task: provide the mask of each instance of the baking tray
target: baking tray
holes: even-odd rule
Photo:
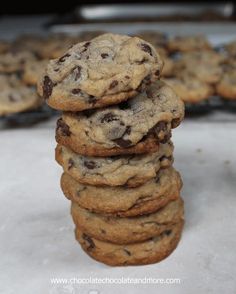
[[[18,113],[13,114],[9,114],[5,116],[0,116],[0,129],[13,128],[29,127],[34,125],[38,123],[49,119],[54,116],[59,114],[60,113],[52,109],[45,104],[36,110],[29,111]]]

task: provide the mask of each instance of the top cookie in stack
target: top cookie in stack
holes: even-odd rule
[[[72,47],[65,55],[58,59],[50,61],[44,76],[39,84],[39,91],[51,107],[61,110],[66,111],[58,122],[56,138],[59,143],[68,146],[74,151],[83,155],[94,156],[110,156],[122,154],[153,152],[157,150],[159,142],[163,143],[167,142],[171,134],[171,128],[178,126],[183,118],[183,105],[169,87],[159,80],[163,64],[158,54],[153,46],[140,38],[109,34],[105,34],[87,42],[82,42]],[[103,108],[109,105],[109,108]],[[97,110],[94,108],[102,108]],[[87,110],[82,112],[77,111]]]

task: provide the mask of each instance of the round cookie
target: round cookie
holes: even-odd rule
[[[236,62],[234,61],[233,63],[233,61],[226,64],[223,67],[223,75],[221,80],[216,85],[216,90],[217,94],[221,96],[226,99],[231,100],[236,100]]]
[[[155,177],[158,170],[161,168],[169,167],[173,161],[173,145],[171,141],[165,144],[160,144],[160,147],[158,151],[154,153],[142,155],[114,156],[115,157],[86,157],[75,153],[68,148],[61,145],[57,145],[56,150],[56,160],[63,168],[65,172],[66,172],[79,182],[85,184],[89,184],[99,186],[107,185],[110,186],[115,186],[126,185],[130,187],[135,187],[140,185]]]
[[[230,56],[234,58],[236,57],[236,41],[233,41],[229,43],[224,46],[224,48],[228,54]]]
[[[130,189],[125,186],[109,187],[100,187],[80,184],[69,175],[64,172],[61,178],[61,187],[66,197],[70,200],[76,203],[82,207],[91,211],[103,214],[110,214],[125,217],[129,217],[151,213],[163,207],[171,201],[179,198],[182,185],[182,181],[179,173],[172,167],[164,169],[160,169],[156,175],[157,176],[138,187]]]
[[[5,53],[9,50],[11,45],[10,42],[4,40],[0,40],[0,54],[4,54]]]
[[[41,96],[47,99],[47,103],[53,108],[66,111],[79,111],[87,109],[96,108],[118,103],[134,96],[143,88],[145,88],[153,81],[158,79],[162,68],[162,62],[158,54],[150,44],[138,38],[120,35],[106,34],[98,37],[88,42],[83,42],[77,44],[67,51],[65,55],[58,59],[50,61],[48,65],[45,73],[38,85],[38,90]]]
[[[211,49],[212,47],[211,45],[205,37],[200,35],[195,35],[197,36],[177,36],[173,37],[168,40],[167,47],[170,52],[186,52],[198,50],[207,49]]]
[[[42,75],[48,63],[48,60],[36,60],[32,61],[27,61],[25,65],[24,64],[24,69],[22,77],[23,82],[28,85],[32,85],[36,86],[39,79]]]
[[[65,54],[65,53],[68,49],[79,41],[79,38],[77,37],[64,34],[52,34],[47,37],[44,41],[44,45],[41,49],[39,53],[40,58],[45,59],[55,59],[60,57]]]
[[[67,112],[63,113],[62,117],[58,122],[56,133],[56,139],[58,143],[68,146],[74,151],[84,155],[95,156],[114,155],[119,154],[119,148],[123,155],[126,149],[140,143],[147,144],[147,138],[154,137],[158,143],[165,143],[171,138],[171,127],[177,127],[184,117],[184,104],[168,85],[160,81],[155,82],[149,88],[135,97],[125,102],[105,109],[76,113]],[[153,146],[157,146],[156,142]],[[141,149],[137,148],[138,152]],[[144,153],[147,150],[143,149]]]
[[[45,44],[45,37],[39,36],[41,35],[37,35],[25,34],[27,35],[22,35],[15,40],[12,44],[11,48],[17,52],[24,51],[22,52],[26,52],[27,51],[32,53],[35,57],[40,58],[40,53]]]
[[[183,202],[181,198],[179,199],[168,203],[165,207],[153,213],[141,216],[126,218],[102,215],[90,212],[87,210],[82,208],[77,204],[72,202],[71,209],[72,218],[77,228],[86,234],[98,240],[110,242],[117,244],[127,244],[145,241],[151,238],[159,235],[170,228],[172,225],[177,223],[183,219],[184,211]]]
[[[27,51],[22,51],[20,52],[10,52],[3,54],[0,55],[0,73],[13,73],[21,71],[24,69],[24,66],[26,62],[31,60],[35,60],[35,58],[33,54]]]
[[[184,74],[175,77],[169,78],[165,78],[164,80],[168,85],[172,87],[172,88],[181,99],[182,101],[192,103],[199,103],[199,102],[209,98],[214,92],[214,90],[212,86],[198,79],[194,76],[189,74],[186,74],[182,73]]]
[[[176,62],[174,71],[177,75],[182,74],[194,76],[198,79],[205,83],[211,84],[215,84],[221,79],[222,73],[222,69],[220,65],[224,60],[224,56],[223,56],[218,53],[209,50],[209,51],[192,52],[186,53]]]
[[[80,244],[83,250],[89,255],[96,260],[104,263],[108,265],[116,266],[135,265],[141,265],[154,263],[158,262],[162,260],[172,253],[177,246],[180,240],[183,227],[185,221],[180,221],[179,223],[175,224],[170,228],[159,235],[150,239],[150,240],[138,243],[129,244],[125,245],[120,245],[102,241],[96,239],[89,236],[77,229],[75,231],[76,238]]]
[[[16,75],[0,75],[0,115],[5,115],[13,113],[16,113],[39,107],[42,103],[42,99],[36,93],[35,89],[28,87],[22,84]]]

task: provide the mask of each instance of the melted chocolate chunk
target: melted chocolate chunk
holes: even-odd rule
[[[94,169],[96,167],[96,163],[93,161],[84,161],[84,166],[88,168],[89,169]]]
[[[130,251],[124,248],[123,251],[129,256],[131,256],[132,255]]]
[[[77,88],[73,89],[72,90],[71,92],[73,92],[71,93],[75,95],[81,93],[81,89]]]
[[[124,110],[131,108],[130,107],[129,103],[127,102],[129,101],[125,101],[119,104],[118,105],[119,109]]]
[[[103,229],[100,230],[102,234],[106,234],[106,231]]]
[[[91,104],[93,104],[97,102],[97,100],[94,96],[90,95],[88,99],[88,102]]]
[[[171,124],[172,128],[176,128],[180,123],[180,119],[178,118],[176,118],[172,120]]]
[[[141,43],[141,48],[145,53],[146,51],[149,55],[153,56],[151,47],[148,45],[144,43]]]
[[[87,118],[91,117],[96,111],[95,109],[87,109],[89,110],[84,110],[83,113]]]
[[[167,230],[163,233],[168,236],[172,233],[172,230]]]
[[[60,57],[58,61],[59,63],[63,63],[66,59],[66,58],[71,56],[71,55],[67,53],[68,54],[63,55],[61,58]]]
[[[131,126],[127,126],[126,129],[125,133],[124,134],[130,135],[131,131]]]
[[[72,168],[74,166],[74,162],[73,159],[70,158],[68,161],[68,170]]]
[[[127,139],[128,140],[126,140],[122,138],[117,138],[119,139],[114,139],[113,142],[114,142],[119,146],[123,148],[125,148],[129,147],[132,143],[131,141]]]
[[[107,58],[109,55],[106,53],[102,53],[101,56],[103,59]]]
[[[88,47],[89,47],[91,42],[87,42],[83,45],[84,49],[80,52],[82,53],[86,51],[87,51]]]
[[[43,82],[43,96],[46,100],[47,99],[51,96],[52,92],[52,90],[55,85],[52,81],[48,76],[45,76]]]
[[[118,85],[118,81],[117,80],[113,80],[115,81],[112,81],[109,87],[110,90],[117,86]]]
[[[130,78],[127,74],[125,77],[126,79],[130,79]]]
[[[75,81],[77,81],[81,76],[81,67],[79,66],[74,69],[75,77]]]
[[[118,119],[113,113],[109,112],[105,114],[101,120],[101,123],[105,123],[104,122],[108,123],[113,121],[117,121]]]
[[[59,129],[61,134],[63,136],[70,136],[71,134],[71,132],[69,126],[64,122],[62,118],[60,118],[59,120],[58,118],[56,130],[58,131]]]
[[[155,75],[158,76],[160,75],[160,70],[156,70]]]
[[[88,247],[87,245],[87,250],[91,250],[95,248],[96,247],[94,242],[93,241],[89,236],[84,233],[83,232],[82,237],[89,245]]]
[[[161,121],[157,123],[155,127],[154,125],[154,129],[155,133],[159,134],[161,131],[166,131],[167,129],[167,123],[163,121]]]

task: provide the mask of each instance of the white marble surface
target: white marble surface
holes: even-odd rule
[[[69,213],[69,203],[63,196],[59,186],[59,180],[62,169],[54,162],[54,128],[41,127],[28,129],[8,130],[0,132],[0,239],[0,293],[7,294],[13,293],[34,294],[42,293],[119,294],[122,290],[126,293],[170,293],[174,294],[223,293],[232,294],[236,292],[236,284],[235,280],[236,270],[236,240],[235,236],[236,218],[235,210],[236,204],[236,123],[214,123],[185,121],[182,126],[175,130],[173,138],[176,146],[175,155],[175,166],[181,171],[184,182],[183,197],[185,201],[186,213],[186,224],[181,242],[176,250],[169,258],[158,264],[138,267],[112,268],[96,262],[84,254],[74,239],[72,222]],[[126,277],[179,278],[182,283],[173,285],[160,284],[136,285],[52,285],[50,278],[85,278],[90,276],[94,277],[111,278]]]

